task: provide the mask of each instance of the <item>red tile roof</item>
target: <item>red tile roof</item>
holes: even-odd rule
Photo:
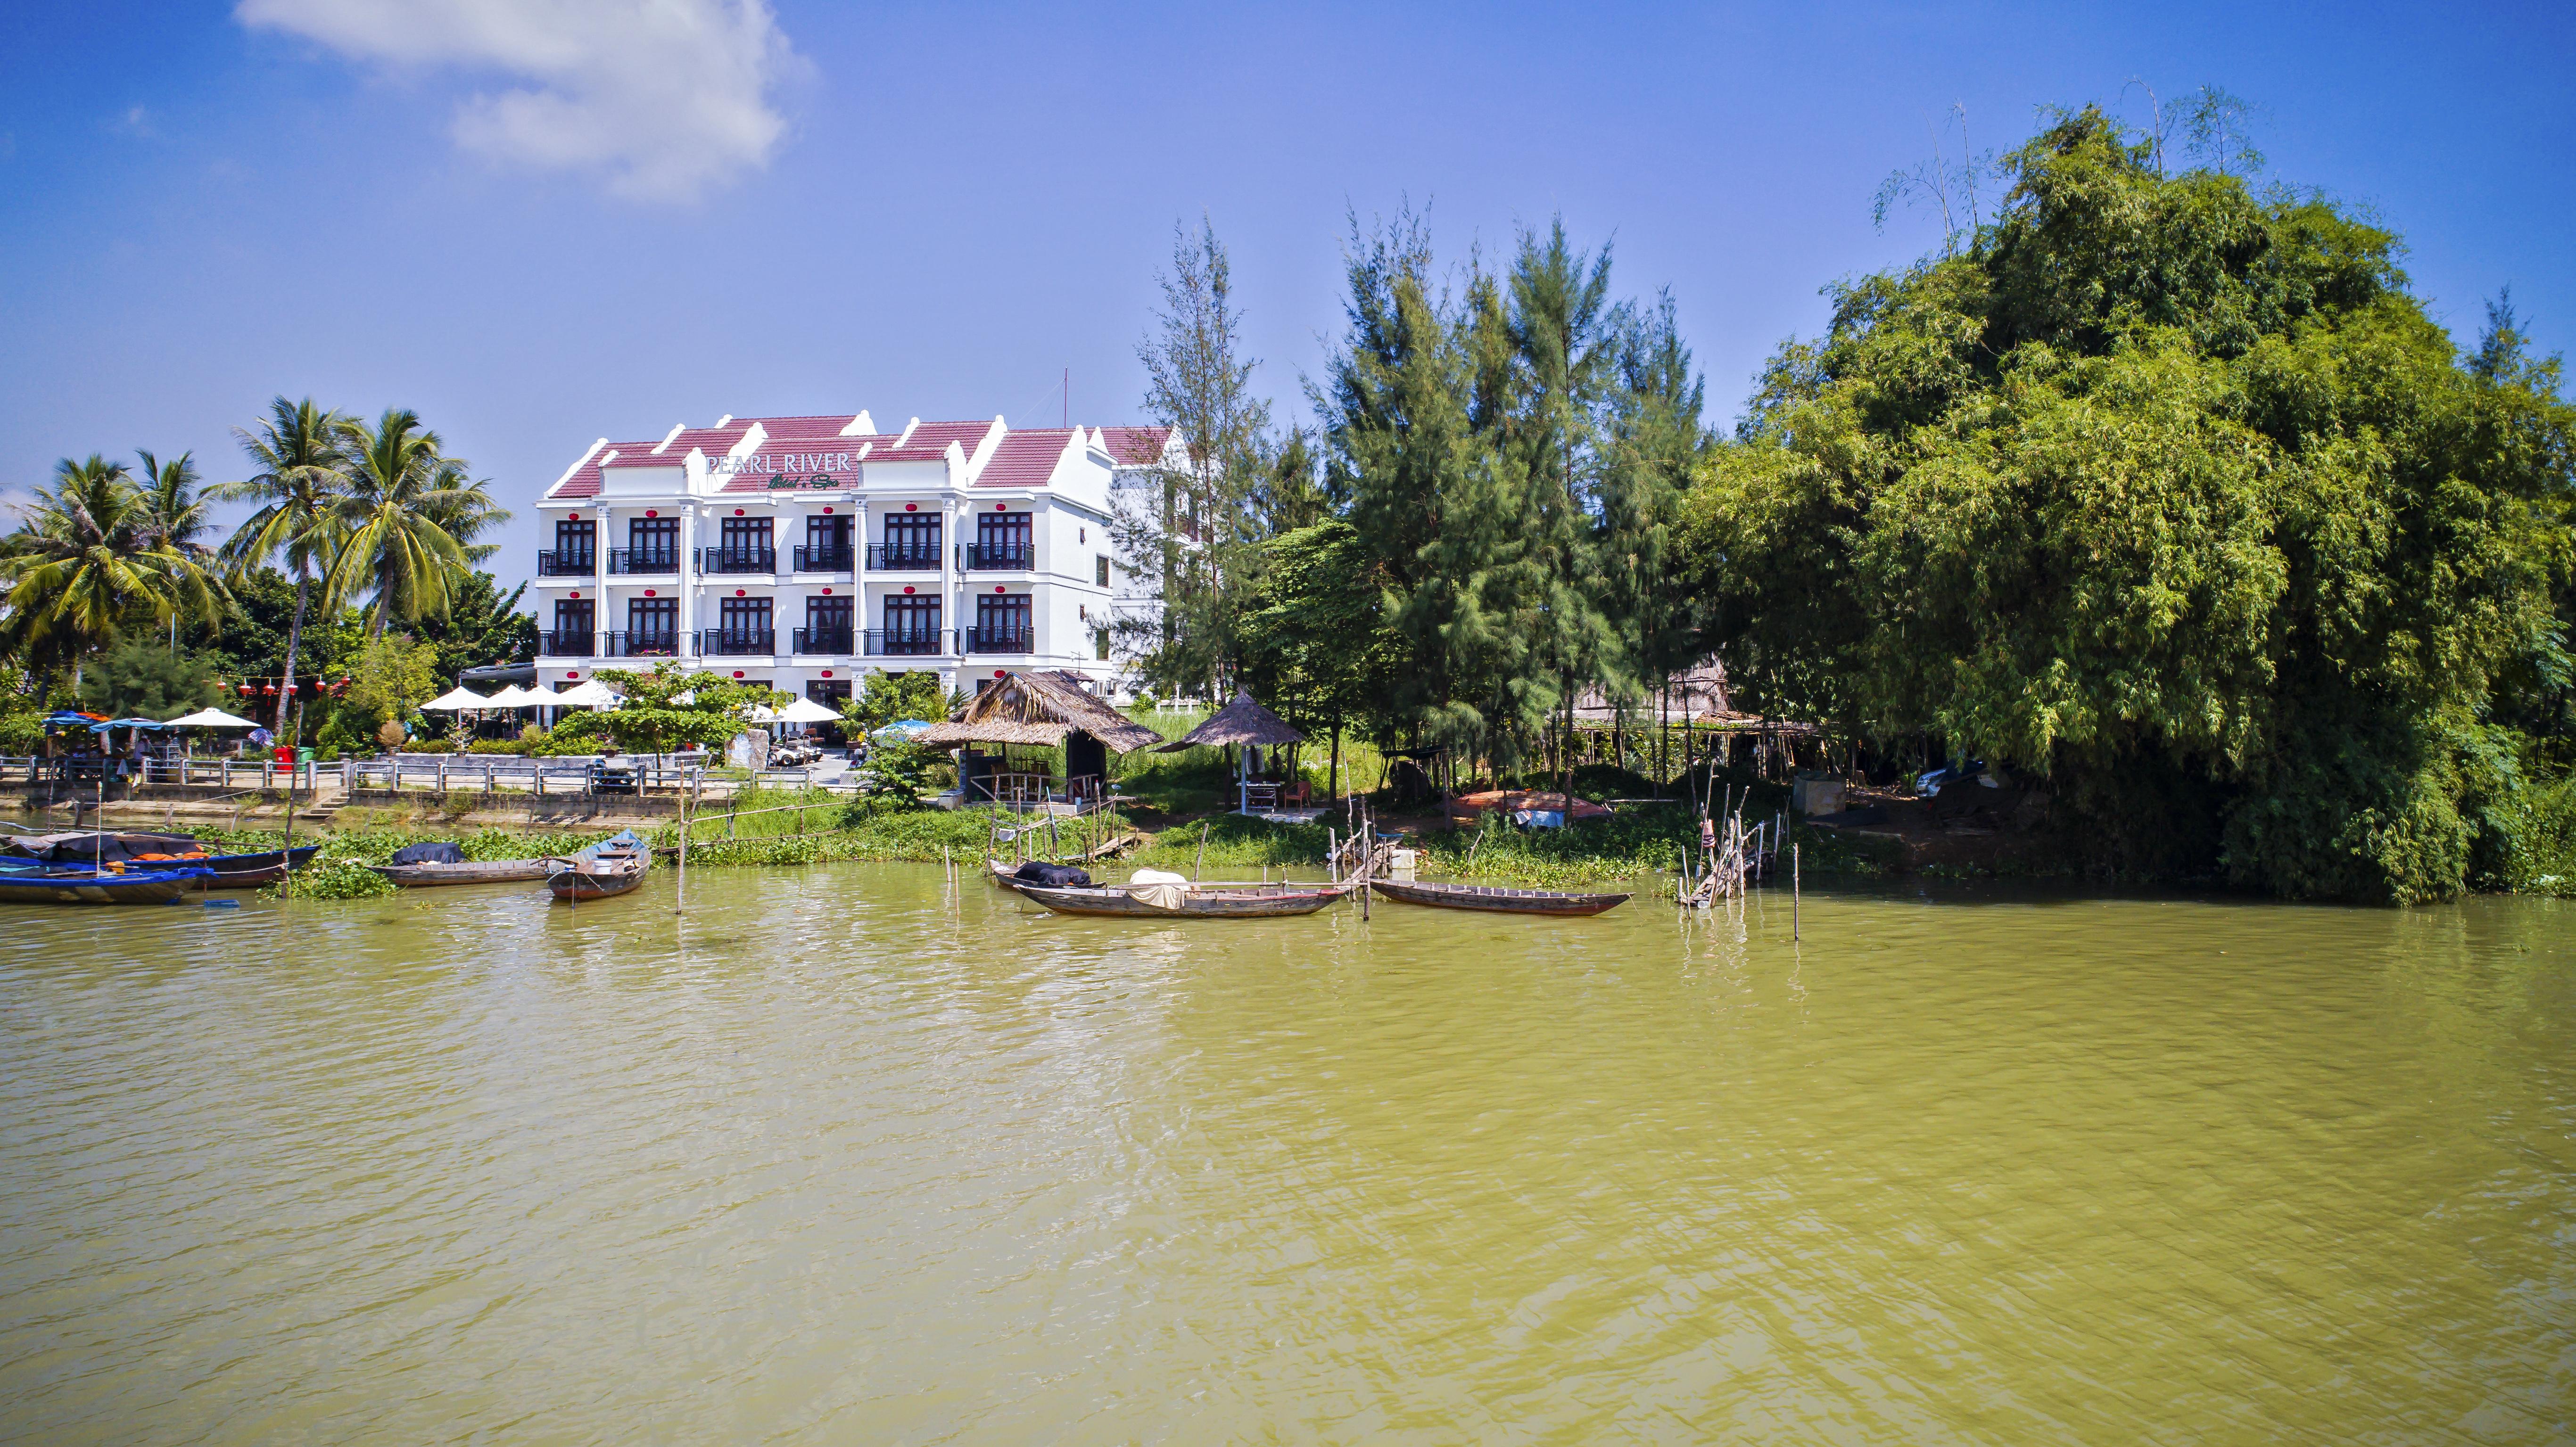
[[[600,470],[604,460],[614,455],[627,456],[649,453],[657,444],[658,438],[643,441],[613,442],[599,448],[573,469],[546,495],[550,498],[584,498],[598,495],[601,485]]]
[[[974,480],[975,486],[1041,486],[1047,483],[1078,434],[1079,429],[1034,429],[1010,431],[1001,441]]]
[[[971,460],[989,438],[996,438],[975,483],[979,486],[1043,486],[1069,448],[1082,445],[1091,432],[1083,428],[1007,430],[994,420],[915,422],[902,434],[842,435],[855,417],[836,414],[763,418],[735,417],[714,428],[682,428],[666,438],[610,443],[594,449],[545,495],[548,500],[589,498],[600,494],[602,467],[675,466],[695,447],[712,459],[722,457],[758,422],[764,434],[760,452],[822,450],[863,454],[866,462],[942,461],[952,441]],[[1096,429],[1119,465],[1136,466],[1160,460],[1170,428],[1130,426]],[[767,475],[742,473],[725,480],[724,493],[767,492]]]
[[[1173,429],[1163,426],[1116,426],[1098,429],[1106,439],[1107,449],[1114,461],[1123,466],[1147,465],[1160,461]]]
[[[991,420],[956,422],[922,422],[912,426],[900,446],[874,451],[870,461],[934,461],[944,458],[947,444],[954,440],[970,459],[979,444],[997,425]]]

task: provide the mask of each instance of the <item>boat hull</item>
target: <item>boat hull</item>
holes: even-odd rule
[[[201,861],[190,861],[212,870],[213,876],[195,887],[205,890],[243,889],[273,884],[284,878],[294,869],[308,864],[321,846],[315,845],[240,855],[211,856]]]
[[[1397,881],[1374,881],[1370,887],[1375,894],[1397,902],[1435,908],[1557,917],[1583,917],[1601,914],[1633,897],[1628,893],[1598,894],[1508,889],[1496,887]]]
[[[560,871],[548,878],[548,889],[556,901],[573,904],[618,896],[635,890],[642,883],[643,869],[639,866],[629,871],[607,872],[575,869]]]
[[[23,873],[0,875],[0,903],[71,905],[165,904],[183,898],[213,872],[199,866],[184,869],[116,874],[45,874]]]
[[[638,887],[651,860],[644,841],[630,831],[623,831],[570,857],[547,861],[553,868],[547,879],[548,889],[556,901],[571,904],[623,895]]]
[[[452,864],[375,865],[370,868],[397,885],[408,888],[499,883],[523,883],[548,878],[551,871],[546,858],[470,862]]]
[[[1270,893],[1259,889],[1185,892],[1177,908],[1157,907],[1123,889],[1057,889],[1017,882],[1012,885],[1021,895],[1056,913],[1098,917],[1172,919],[1231,919],[1285,917],[1316,913],[1345,894],[1345,888],[1300,889],[1281,887]]]

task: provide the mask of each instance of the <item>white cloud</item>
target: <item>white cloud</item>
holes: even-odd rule
[[[768,160],[786,126],[768,92],[796,60],[764,0],[238,0],[237,20],[306,37],[350,57],[400,68],[456,67],[501,73],[520,84],[471,97],[458,109],[452,132],[461,146],[499,161],[597,175],[614,193],[647,200],[686,201]]]

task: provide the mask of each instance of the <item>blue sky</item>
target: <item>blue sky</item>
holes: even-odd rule
[[[2576,283],[2567,268],[2576,26],[2566,7],[2429,5],[956,6],[612,0],[246,0],[241,6],[91,3],[0,10],[0,488],[21,493],[67,453],[195,450],[213,478],[238,473],[229,431],[282,391],[355,411],[414,406],[522,512],[498,571],[519,577],[534,543],[524,506],[596,436],[641,436],[734,414],[870,409],[878,420],[992,415],[1053,426],[1065,368],[1078,420],[1138,420],[1140,340],[1175,220],[1209,214],[1230,246],[1260,380],[1290,420],[1338,325],[1344,218],[1426,204],[1443,256],[1508,247],[1514,227],[1562,214],[1579,241],[1614,240],[1622,290],[1672,289],[1723,423],[1779,340],[1820,326],[1822,283],[1911,258],[1935,239],[1922,214],[1872,226],[1869,198],[1887,172],[1928,152],[1927,127],[1960,102],[1981,149],[2025,137],[2037,106],[2098,100],[2144,118],[2137,77],[2170,97],[2211,82],[2256,102],[2271,175],[2368,205],[2407,237],[2416,288],[2464,341],[2508,282],[2545,349],[2576,335]]]

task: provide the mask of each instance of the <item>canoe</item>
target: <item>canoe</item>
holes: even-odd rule
[[[86,870],[0,871],[0,902],[39,904],[163,904],[180,899],[212,876],[213,870],[194,865],[164,870],[97,873]]]
[[[1630,893],[1575,893],[1454,884],[1377,880],[1369,886],[1374,894],[1397,902],[1439,908],[1563,917],[1596,916],[1630,899]]]
[[[573,855],[548,861],[554,867],[547,880],[548,888],[558,902],[575,903],[621,895],[638,888],[651,859],[643,840],[629,830],[624,830]]]
[[[1013,881],[1016,892],[1054,912],[1071,915],[1132,918],[1265,918],[1312,914],[1345,895],[1351,886],[1286,883],[1237,885],[1221,888],[1170,886],[1177,902],[1171,908],[1152,903],[1144,895],[1165,887],[1120,887],[1085,889],[1058,889]]]
[[[399,865],[372,865],[368,867],[399,886],[424,887],[534,881],[547,878],[553,871],[553,862],[542,857],[492,861],[470,861],[452,864],[430,863]]]

